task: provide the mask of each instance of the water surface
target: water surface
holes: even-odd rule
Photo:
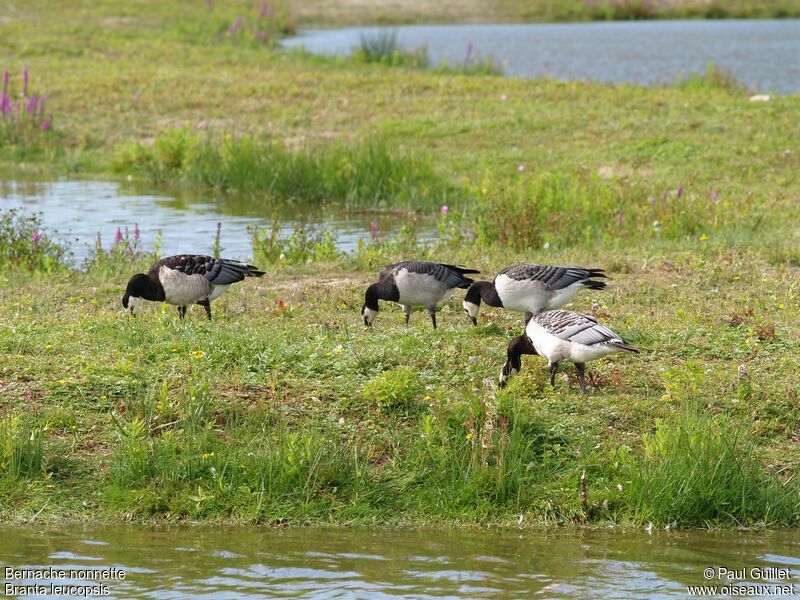
[[[529,77],[545,75],[564,80],[595,80],[605,82],[649,84],[672,81],[682,73],[705,71],[708,61],[731,72],[750,87],[767,92],[796,93],[800,90],[800,20],[693,20],[689,21],[653,21],[550,24],[468,25],[432,25],[389,28],[353,28],[326,30],[308,30],[284,42],[286,46],[304,46],[313,53],[347,54],[359,43],[362,35],[373,35],[381,31],[397,31],[399,43],[408,50],[426,46],[434,63],[446,60],[452,64],[463,64],[470,44],[474,54],[489,55],[504,63],[506,75]]]
[[[768,568],[788,572],[789,579],[779,579],[774,572],[760,584],[794,585],[800,595],[800,533],[796,529],[771,532],[631,532],[581,531],[572,533],[511,530],[290,529],[195,527],[94,527],[82,529],[53,529],[34,526],[0,528],[0,566],[18,569],[119,569],[126,577],[102,581],[76,578],[12,581],[17,585],[70,583],[76,586],[106,584],[110,598],[194,599],[315,598],[687,598],[687,585],[724,584],[715,577],[708,581],[702,572],[707,568]],[[751,585],[758,583],[749,577],[737,583]]]
[[[221,244],[224,256],[231,258],[253,257],[252,238],[247,228],[279,228],[282,237],[289,237],[298,225],[313,225],[318,231],[326,227],[335,235],[339,249],[349,251],[356,247],[359,240],[371,238],[373,224],[381,237],[392,236],[404,223],[418,222],[421,240],[433,237],[433,219],[398,211],[345,211],[341,206],[280,202],[273,202],[261,195],[227,195],[211,191],[187,191],[181,192],[157,190],[145,186],[102,181],[82,181],[64,180],[50,181],[0,180],[0,212],[14,208],[30,213],[41,213],[45,231],[57,231],[59,240],[69,243],[77,263],[87,257],[99,234],[103,247],[108,248],[113,243],[118,228],[132,236],[137,224],[141,235],[141,249],[150,250],[159,236],[161,255],[184,253],[209,253],[213,246],[217,223],[221,221]]]

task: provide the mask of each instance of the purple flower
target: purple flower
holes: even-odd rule
[[[272,7],[269,2],[265,0],[262,4],[259,14],[259,21],[272,15],[274,11]]]
[[[720,201],[719,195],[716,191],[712,191],[710,194],[711,200],[717,205]]]
[[[38,244],[41,238],[38,228],[35,228],[32,234],[32,242],[34,246],[34,247],[38,247]]]
[[[52,120],[52,115],[51,113],[46,120],[42,122],[42,129],[46,131],[47,131],[51,128]]]
[[[523,172],[527,169],[526,168],[524,164],[520,164],[517,168],[517,169],[519,172]]]
[[[683,186],[681,182],[678,187],[676,191],[676,198],[679,199],[682,197],[683,191]]]
[[[213,0],[206,0],[206,3],[209,8],[213,8]]]
[[[376,239],[378,238],[379,230],[377,225],[375,222],[371,222],[370,225],[370,229],[371,237],[372,239]]]
[[[0,101],[0,111],[4,116],[12,111],[12,107],[10,97],[4,92]]]
[[[228,31],[228,35],[234,35],[242,28],[244,24],[244,20],[242,16],[237,16],[236,20],[229,26]]]
[[[123,238],[122,230],[119,226],[116,232],[114,242],[115,240],[115,244],[122,242]]]
[[[24,96],[22,97],[27,96],[27,91],[29,79],[28,67],[26,66],[25,65],[23,72],[23,90],[22,94]]]
[[[3,76],[3,92],[4,96],[7,92],[7,90],[9,79],[9,74],[8,70],[5,70]]]
[[[449,208],[448,205],[442,205],[440,208],[440,212],[443,217],[447,215],[448,213]]]
[[[25,106],[25,112],[30,115],[34,115],[36,111],[38,100],[36,96],[32,95],[28,100]]]
[[[138,223],[135,225],[133,233],[134,237],[134,241],[138,242],[140,239],[140,230],[138,227]]]

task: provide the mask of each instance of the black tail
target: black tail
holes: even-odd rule
[[[602,290],[607,286],[606,282],[595,280],[591,278],[607,278],[604,269],[589,268],[591,269],[586,269],[587,275],[585,279],[581,281],[582,285],[590,289]]]
[[[613,346],[622,350],[635,353],[639,353],[639,350],[632,346],[624,342],[619,342],[611,344],[613,345]]]
[[[258,270],[258,268],[252,265],[247,265],[247,270],[246,275],[249,276],[256,277],[260,277],[264,275],[265,273],[264,271]]]
[[[466,274],[476,274],[481,272],[475,269],[471,269],[444,263],[440,263],[445,267],[449,269],[461,277],[464,280],[455,287],[462,289],[466,289],[470,287],[474,282],[474,280],[464,276]]]

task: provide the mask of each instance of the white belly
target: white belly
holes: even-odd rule
[[[227,291],[230,286],[228,285],[212,285],[212,291],[209,297],[209,300],[212,301],[216,299],[222,295],[226,291]]]
[[[547,358],[550,363],[554,363],[567,359],[568,361],[571,353],[570,343],[555,336],[550,333],[533,320],[530,320],[526,328],[526,333],[535,347],[538,354]]]
[[[546,310],[553,310],[562,306],[571,300],[583,286],[577,282],[565,288],[558,290],[547,290],[541,282],[530,280],[515,280],[502,274],[495,279],[495,287],[504,307],[511,310],[536,314]]]
[[[395,276],[395,284],[399,293],[399,298],[398,302],[405,305],[420,305],[427,306],[435,304],[452,294],[452,290],[447,290],[444,284],[430,275],[409,272],[403,268]]]
[[[159,278],[165,293],[165,302],[175,305],[188,305],[207,298],[211,292],[213,287],[204,276],[199,274],[187,275],[177,270],[162,266],[159,271]]]

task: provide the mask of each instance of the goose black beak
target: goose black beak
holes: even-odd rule
[[[470,316],[470,320],[471,320],[473,325],[476,326],[478,325],[477,318],[478,317],[474,317]]]

